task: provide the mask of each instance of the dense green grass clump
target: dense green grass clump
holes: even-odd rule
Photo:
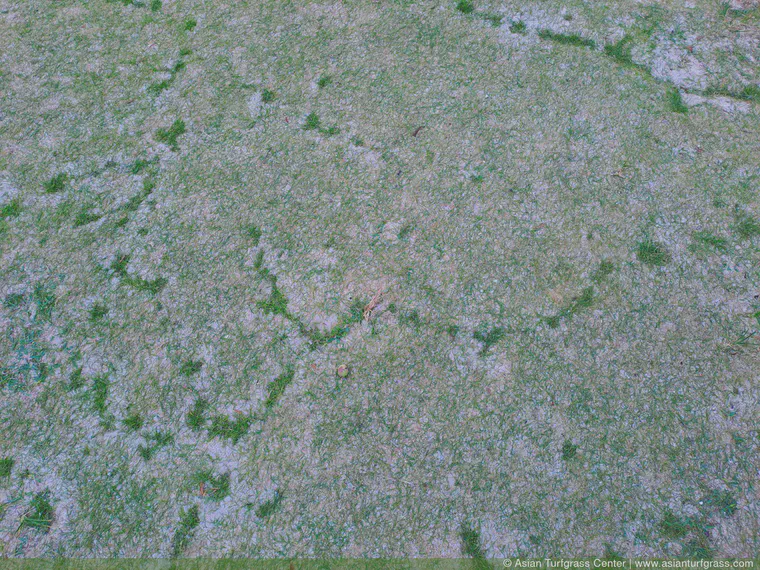
[[[178,527],[172,540],[172,555],[174,558],[179,557],[189,544],[194,531],[200,524],[199,506],[195,505],[186,510],[181,508]]]
[[[48,532],[55,518],[55,510],[49,500],[50,496],[48,491],[35,494],[30,504],[31,512],[24,516],[20,526],[31,528],[43,532]]]
[[[576,34],[569,34],[556,33],[547,29],[543,29],[538,32],[540,38],[564,45],[569,45],[579,47],[583,47],[594,48],[596,45],[595,41],[587,38],[584,38]]]
[[[165,144],[173,151],[177,151],[179,149],[177,139],[186,132],[186,126],[183,120],[178,119],[168,128],[158,128],[155,133],[155,138],[157,142]]]
[[[671,257],[669,253],[663,244],[647,239],[638,244],[636,253],[638,260],[647,265],[654,266],[662,266],[666,264],[670,261]]]
[[[262,519],[270,517],[273,514],[280,508],[284,496],[279,489],[275,491],[273,498],[266,501],[260,505],[256,511],[256,516]]]

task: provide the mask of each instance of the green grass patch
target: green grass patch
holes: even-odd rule
[[[755,102],[756,103],[760,103],[760,86],[754,85],[749,85],[744,87],[741,91],[735,93],[735,97],[742,100]]]
[[[78,367],[70,374],[69,378],[68,391],[75,391],[81,388],[85,385],[85,379],[83,375],[83,367]]]
[[[685,537],[691,529],[691,525],[690,521],[682,519],[676,516],[672,511],[668,510],[663,517],[659,524],[660,533],[665,537],[669,539],[679,539]]]
[[[544,320],[551,328],[557,328],[563,318],[570,318],[580,311],[588,308],[593,304],[594,294],[594,288],[590,286],[583,289],[580,295],[573,297],[568,305],[561,310],[555,315],[549,317],[545,317]]]
[[[586,287],[579,296],[573,299],[572,310],[574,313],[578,310],[587,308],[591,306],[593,301],[594,293],[593,287]]]
[[[105,317],[108,313],[108,308],[103,304],[99,303],[95,303],[91,308],[89,312],[89,320],[92,322],[96,322],[100,320]]]
[[[509,28],[510,32],[514,34],[519,34],[523,35],[527,34],[527,25],[522,21],[518,20],[516,21],[512,21]]]
[[[0,478],[5,478],[10,477],[13,468],[15,464],[15,460],[9,457],[5,457],[0,460]]]
[[[290,319],[290,315],[287,309],[288,301],[284,294],[280,290],[277,286],[273,275],[273,281],[271,287],[270,295],[267,300],[257,302],[257,306],[263,310],[265,314],[269,314],[280,315]]]
[[[701,231],[697,232],[693,235],[694,239],[715,249],[721,251],[726,251],[728,247],[728,244],[726,239],[717,236],[705,231]]]
[[[19,376],[17,371],[10,367],[1,366],[0,369],[0,388],[16,386],[19,382]]]
[[[143,292],[147,292],[153,295],[156,295],[164,289],[168,282],[167,278],[160,277],[150,280],[139,277],[126,276],[124,279],[124,283],[137,290]]]
[[[103,215],[92,213],[90,207],[85,207],[77,214],[75,218],[73,223],[73,227],[76,228],[84,226],[97,221],[101,219]]]
[[[542,39],[565,45],[580,47],[594,48],[596,45],[595,41],[587,38],[584,38],[576,34],[569,34],[556,33],[547,29],[543,29],[538,31],[538,36]]]
[[[194,476],[195,484],[202,485],[207,498],[214,501],[221,501],[230,494],[230,473],[215,475],[210,471],[201,471]]]
[[[205,425],[207,420],[205,415],[209,406],[208,401],[202,398],[197,398],[193,407],[187,415],[186,422],[189,428],[194,431],[200,431]]]
[[[474,12],[475,8],[474,4],[472,0],[458,0],[456,5],[456,9],[460,12],[464,14],[470,14]]]
[[[484,20],[488,22],[495,27],[499,27],[502,25],[504,17],[500,14],[494,13],[484,13],[477,14]]]
[[[256,516],[261,519],[267,518],[273,515],[279,509],[284,498],[284,495],[279,489],[275,491],[273,498],[266,501],[259,506],[256,511]]]
[[[576,457],[578,449],[578,446],[574,444],[570,440],[566,440],[563,444],[561,448],[561,460],[568,461]]]
[[[649,239],[646,239],[638,244],[636,254],[639,261],[650,266],[663,266],[670,262],[671,258],[670,254],[663,244]]]
[[[480,356],[486,356],[492,347],[500,341],[506,336],[506,330],[502,327],[492,327],[490,330],[482,326],[480,330],[476,330],[473,334],[473,338],[482,344],[481,350],[479,352]]]
[[[595,282],[599,282],[605,279],[615,271],[615,264],[608,260],[602,260],[599,265],[592,278]]]
[[[350,331],[352,325],[363,321],[363,310],[366,305],[364,301],[357,299],[350,306],[347,314],[341,316],[337,324],[327,331],[322,331],[314,329],[309,329],[299,323],[302,334],[308,337],[313,347],[321,346],[331,342],[340,340],[346,336]]]
[[[180,509],[179,523],[172,539],[172,557],[176,558],[180,556],[189,544],[195,529],[200,525],[199,507],[195,505],[186,510]]]
[[[19,216],[22,209],[21,202],[19,198],[15,198],[4,205],[0,209],[0,219],[14,218]]]
[[[715,490],[707,498],[706,503],[717,510],[722,515],[726,517],[733,516],[736,512],[738,507],[736,498],[730,491],[719,491]]]
[[[275,92],[271,90],[267,89],[263,89],[261,93],[261,99],[264,104],[267,104],[272,102],[275,100],[276,96]]]
[[[399,312],[398,317],[399,323],[417,329],[421,327],[422,323],[422,319],[419,314],[420,313],[416,310],[407,310]]]
[[[289,384],[292,382],[295,372],[292,368],[289,368],[267,385],[267,390],[268,394],[265,403],[265,408],[272,408],[284,393]]]
[[[64,173],[59,173],[43,184],[43,188],[45,192],[49,194],[56,193],[63,191],[65,187],[67,180],[67,175]]]
[[[176,151],[179,149],[177,139],[186,132],[186,126],[183,120],[178,119],[168,128],[160,128],[155,131],[155,140],[168,146],[172,151]]]
[[[253,224],[249,224],[251,225],[246,226],[244,232],[245,234],[251,241],[252,246],[254,247],[258,246],[261,238],[263,234],[260,228]]]
[[[684,114],[688,114],[688,108],[683,101],[681,93],[679,89],[675,88],[669,88],[666,93],[666,100],[668,104],[669,109],[674,112]]]
[[[106,375],[99,375],[94,378],[91,390],[91,396],[94,410],[99,414],[101,418],[105,418],[107,411],[107,401],[109,393],[110,383]]]
[[[189,377],[200,372],[203,366],[203,361],[186,360],[180,367],[179,372],[181,375]]]
[[[632,46],[633,38],[627,34],[623,38],[614,44],[609,44],[604,46],[604,53],[620,65],[629,68],[642,68],[632,60]]]
[[[743,239],[750,239],[757,236],[760,236],[760,223],[750,216],[744,213],[737,213],[736,218],[736,222],[733,230]]]
[[[35,495],[30,504],[31,511],[22,518],[21,526],[34,529],[43,532],[48,532],[54,520],[55,516],[54,508],[50,502],[50,495],[48,491],[44,491]]]
[[[135,175],[139,174],[149,167],[153,163],[157,162],[157,158],[149,160],[138,158],[132,165],[129,170],[131,174]]]
[[[155,13],[160,11],[162,7],[162,1],[160,0],[151,0],[150,5],[150,10]]]
[[[115,258],[110,265],[110,269],[118,276],[124,278],[128,276],[127,271],[127,267],[129,263],[131,258],[130,254],[124,254],[118,253]]]
[[[123,424],[127,430],[135,432],[141,430],[144,424],[144,421],[140,415],[136,413],[133,413],[128,416],[122,421]]]
[[[734,90],[723,87],[710,87],[702,92],[703,96],[711,97],[722,96],[750,102],[760,103],[760,87],[755,85],[748,85],[740,90]]]
[[[144,436],[146,441],[146,445],[140,444],[137,449],[139,455],[146,461],[150,461],[161,448],[171,444],[174,442],[174,436],[169,433],[163,432],[159,430],[155,430],[155,431]]]
[[[262,248],[257,254],[253,265],[254,269],[258,271],[262,270],[263,266],[264,254],[264,252]]]
[[[157,96],[161,94],[165,90],[169,89],[172,83],[171,79],[166,79],[152,84],[147,87],[146,90],[150,95]]]
[[[191,18],[187,18],[183,23],[182,28],[186,31],[192,31],[197,26],[197,22],[195,19]]]
[[[700,535],[685,544],[684,543],[682,554],[685,557],[694,560],[712,560],[715,555],[715,550],[710,545],[707,536],[703,535]]]
[[[699,257],[703,257],[712,253],[726,253],[728,250],[728,240],[714,235],[706,231],[701,231],[693,234],[693,242],[688,246],[688,250]]]
[[[51,287],[41,282],[37,282],[34,287],[32,294],[32,300],[36,306],[36,313],[38,318],[43,320],[50,321],[52,317],[52,312],[56,305],[57,301],[56,297]]]
[[[153,181],[146,179],[143,183],[143,188],[141,192],[132,197],[124,204],[123,209],[130,212],[136,211],[142,203],[152,192],[155,186]]]
[[[482,539],[480,531],[468,524],[464,523],[460,526],[459,535],[462,546],[461,546],[463,555],[470,557],[476,561],[474,567],[478,570],[486,570],[491,568],[486,559],[486,555],[482,545]]]
[[[319,117],[316,113],[312,112],[306,118],[303,127],[304,130],[320,130],[320,121]]]
[[[320,76],[317,82],[317,86],[321,89],[326,87],[330,85],[331,84],[333,80],[332,79],[329,75],[323,75],[321,76]]]
[[[229,439],[234,445],[247,434],[251,426],[252,420],[249,416],[242,414],[236,414],[235,420],[223,415],[216,416],[211,419],[211,424],[208,429],[208,433],[210,437],[218,437],[221,439]]]
[[[3,302],[3,306],[8,309],[14,309],[19,307],[24,303],[25,295],[21,293],[13,293],[6,296]]]

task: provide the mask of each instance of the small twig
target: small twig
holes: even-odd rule
[[[382,296],[382,291],[378,291],[373,297],[369,303],[364,307],[363,312],[363,320],[368,320],[371,315],[371,312],[376,308],[379,303]]]
[[[424,127],[424,125],[416,128],[412,134],[413,137],[416,137],[419,133]]]

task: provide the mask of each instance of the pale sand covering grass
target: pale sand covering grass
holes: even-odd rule
[[[753,2],[698,0],[661,2],[352,0],[316,2],[1,0],[0,10],[0,556],[146,557],[155,556],[471,556],[476,558],[518,555],[749,556],[760,551],[759,436],[760,363],[760,11]]]

